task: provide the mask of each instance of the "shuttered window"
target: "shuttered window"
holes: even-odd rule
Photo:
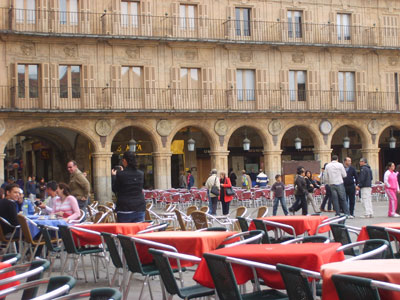
[[[200,70],[196,68],[181,68],[180,70],[180,74],[181,88],[184,89],[194,89],[196,90],[200,89]]]
[[[60,24],[67,25],[78,25],[78,0],[59,0],[59,2]]]
[[[139,4],[138,2],[126,1],[121,1],[121,26],[126,27],[138,27],[138,20]]]
[[[190,5],[182,4],[179,6],[180,28],[183,29],[195,29],[195,24],[196,24],[195,20],[196,16],[196,6],[194,5]]]
[[[287,12],[288,32],[288,37],[291,38],[302,38],[302,20],[303,16],[302,15],[302,11],[289,11]]]
[[[240,100],[255,100],[255,71],[253,70],[248,70],[240,69],[236,71],[236,77],[237,95],[237,99]]]
[[[236,7],[235,10],[235,31],[237,36],[250,36],[250,25],[251,9],[249,8],[242,8]]]
[[[306,71],[289,71],[289,90],[290,100],[293,101],[306,101]]]
[[[338,79],[339,99],[341,101],[349,101],[351,102],[355,100],[355,73],[353,72],[338,72]]]
[[[18,64],[17,70],[18,74],[18,98],[38,98],[39,92],[39,88],[38,84],[39,80],[38,76],[39,72],[39,68],[38,65]]]
[[[337,22],[336,27],[337,25],[337,30],[338,40],[351,40],[351,16],[350,14],[346,14],[338,13],[337,16]]]
[[[36,20],[36,0],[16,0],[15,3],[16,22],[19,23],[35,24]]]
[[[81,98],[81,66],[71,65],[59,65],[59,78],[60,98]]]

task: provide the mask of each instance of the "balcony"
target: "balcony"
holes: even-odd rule
[[[0,108],[4,111],[99,111],[117,111],[166,112],[303,112],[347,112],[358,113],[377,112],[396,113],[400,110],[398,93],[372,92],[363,91],[347,92],[319,90],[297,91],[279,90],[182,90],[164,88],[156,89],[145,88],[139,89],[101,87],[85,88],[70,88],[66,89],[39,87],[22,94],[24,89],[19,89],[15,87],[3,86],[0,89]],[[301,95],[301,101],[295,100],[297,95]]]
[[[340,26],[333,24],[319,24],[303,23],[299,24],[280,22],[248,21],[201,18],[184,18],[165,16],[135,15],[124,15],[105,12],[101,14],[85,12],[68,12],[49,10],[24,10],[12,8],[1,8],[0,13],[0,32],[38,35],[96,37],[101,36],[111,38],[154,39],[214,42],[237,43],[244,42],[262,44],[285,45],[308,45],[348,47],[400,48],[400,37],[398,28],[394,27]]]

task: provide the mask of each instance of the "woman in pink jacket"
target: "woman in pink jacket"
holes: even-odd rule
[[[396,211],[397,203],[397,198],[396,193],[400,192],[397,178],[397,174],[398,173],[394,172],[395,168],[395,164],[393,162],[389,162],[387,166],[387,170],[384,175],[384,179],[385,189],[387,195],[389,199],[389,205],[388,216],[391,217],[400,217],[400,215],[395,212]]]
[[[232,185],[229,177],[227,177],[225,172],[220,172],[220,189],[219,200],[221,201],[222,207],[223,215],[228,215],[229,213],[229,208],[230,202],[233,198],[232,194],[231,196],[226,194],[226,188],[232,187]]]

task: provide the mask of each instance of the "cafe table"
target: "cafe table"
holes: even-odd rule
[[[370,260],[348,261],[325,264],[321,269],[321,274],[323,281],[322,289],[323,300],[339,300],[333,281],[331,279],[333,274],[340,274],[357,276],[396,284],[400,284],[400,259],[376,259],[374,260]],[[380,289],[378,289],[382,300],[387,300],[400,299],[400,292],[396,292]]]
[[[31,236],[34,238],[39,235],[40,232],[39,225],[44,225],[56,227],[59,225],[68,225],[68,224],[64,219],[60,218],[58,219],[53,217],[53,218],[47,215],[43,216],[33,215],[28,215],[27,218],[28,218],[34,222],[37,226],[28,221],[27,223],[31,233]]]
[[[113,234],[118,235],[118,234],[127,235],[135,235],[140,231],[145,229],[152,224],[149,223],[101,223],[97,224],[76,224],[72,226],[76,227],[86,229],[98,232],[104,232]],[[97,245],[101,243],[101,237],[85,232],[72,229],[74,237],[79,239],[80,246],[89,245]]]
[[[226,231],[163,231],[161,232],[157,232],[134,235],[134,237],[160,243],[169,245],[175,247],[179,253],[182,253],[202,257],[203,253],[209,252],[216,249],[220,245],[222,244],[225,239],[237,233],[238,232]],[[142,264],[150,263],[152,260],[152,256],[147,252],[150,247],[139,244],[136,244]],[[192,265],[187,262],[183,262],[182,265],[185,266]]]
[[[246,244],[228,248],[218,249],[209,253],[243,259],[266,264],[275,265],[279,263],[285,264],[313,271],[319,272],[322,265],[327,263],[340,261],[344,260],[344,255],[342,251],[335,251],[342,245],[339,243],[306,243],[302,244],[289,244],[285,245],[279,244]],[[215,288],[206,262],[203,257],[193,277],[199,284],[211,288]],[[258,277],[263,279],[266,284],[272,288],[279,289],[284,289],[285,287],[279,272],[261,270],[257,270]],[[242,265],[232,264],[234,274],[239,285],[246,283],[249,280],[253,279],[253,274],[251,269]]]
[[[317,228],[324,220],[328,219],[328,216],[314,216],[297,215],[293,216],[273,216],[269,217],[259,218],[258,219],[280,223],[292,226],[295,229],[296,235],[301,235],[305,233],[309,235],[315,235]],[[330,230],[330,226],[327,225],[320,228],[319,233],[327,232]],[[248,230],[253,230],[257,228],[255,226],[252,220]],[[286,233],[292,234],[291,230],[283,229]],[[271,230],[273,228],[269,229],[267,226],[267,229]]]
[[[11,271],[9,272],[0,274],[0,280],[6,279],[16,275],[16,273],[15,271]],[[15,286],[19,285],[20,283],[19,281],[16,281],[6,284],[0,286],[0,290],[2,290]],[[0,262],[0,270],[10,267],[11,267],[11,264],[2,262]]]
[[[393,229],[400,230],[400,223],[380,223],[376,224],[372,224],[371,226],[376,226],[389,228]],[[366,226],[363,226],[358,236],[357,241],[359,241],[368,240],[369,238],[368,232],[367,231]],[[398,241],[400,241],[400,234],[396,234],[390,233],[390,234],[395,236]]]

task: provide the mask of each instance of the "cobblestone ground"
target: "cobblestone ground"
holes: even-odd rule
[[[381,201],[379,202],[373,202],[374,210],[374,218],[368,219],[359,218],[363,215],[363,207],[361,203],[357,201],[355,211],[356,219],[347,219],[346,224],[359,227],[371,224],[387,222],[396,222],[397,219],[387,217],[388,203],[387,201]],[[99,287],[108,287],[108,282],[105,277],[105,268],[101,268],[100,277],[97,283],[94,283],[93,276],[89,259],[87,258],[85,263],[88,276],[88,283],[85,283],[81,269],[78,269],[78,277],[77,284],[71,292],[83,291],[86,290]],[[131,283],[131,287],[128,299],[138,299],[143,281],[143,278],[139,276],[135,276]],[[152,278],[150,282],[153,294],[155,300],[162,299],[162,297],[159,278]],[[194,283],[192,279],[193,272],[185,272],[185,285],[189,285]],[[52,274],[53,275],[59,275],[60,273],[59,261],[57,259]],[[13,300],[21,299],[21,293],[6,297]],[[149,290],[145,289],[142,299],[150,299]],[[323,213],[330,217],[334,216],[334,213]],[[110,273],[113,274],[114,268],[110,266]],[[279,207],[278,214],[282,214],[281,208]],[[44,288],[41,288],[39,294],[43,293]],[[250,291],[250,284],[247,285],[247,290]],[[269,215],[271,215],[272,209],[271,207],[269,210]],[[220,208],[217,214],[221,214]],[[114,287],[119,288],[116,283]],[[47,277],[48,273],[44,276]],[[309,211],[311,208],[309,205]],[[255,209],[250,209],[251,211]]]

